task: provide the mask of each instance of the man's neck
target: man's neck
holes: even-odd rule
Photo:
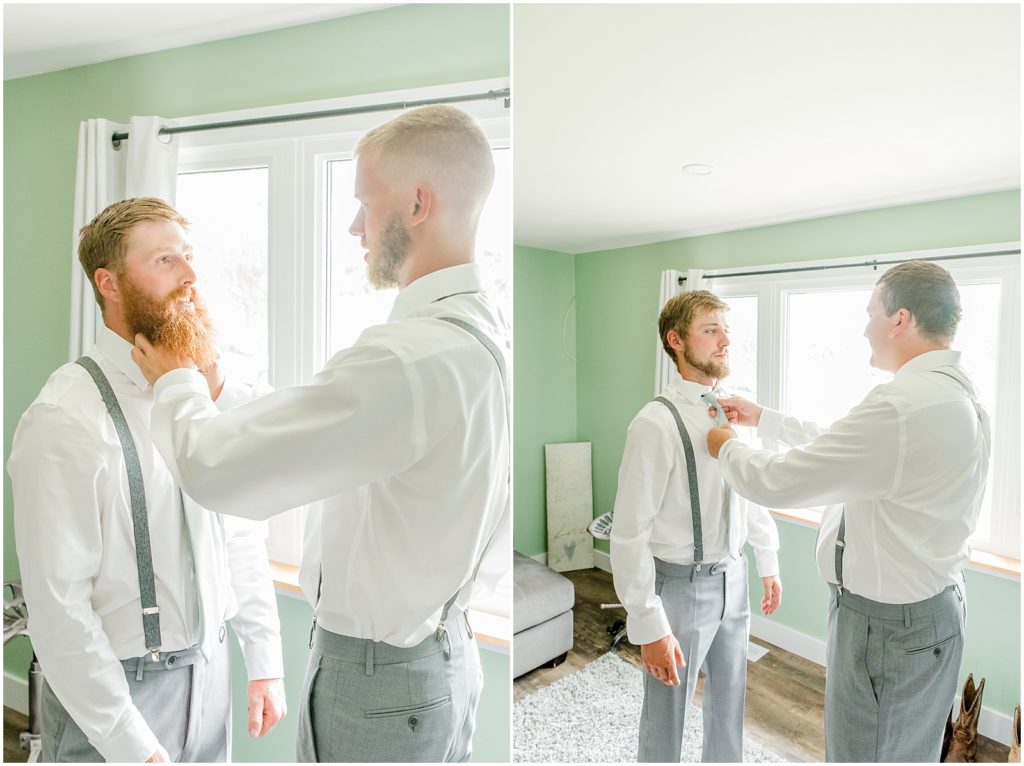
[[[700,371],[687,366],[685,369],[681,367],[677,367],[679,373],[683,380],[713,388],[717,385],[719,380]]]
[[[895,368],[890,371],[895,372],[902,368],[905,364],[921,355],[935,351],[946,351],[950,350],[950,346],[948,342],[928,341],[923,341],[913,344],[902,350],[897,354],[894,362]]]
[[[132,345],[135,345],[135,338],[123,317],[118,316],[114,316],[112,311],[104,310],[103,315],[104,325],[113,332]]]

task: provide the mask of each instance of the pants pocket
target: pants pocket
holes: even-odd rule
[[[364,717],[369,718],[381,718],[414,714],[425,712],[447,705],[451,705],[451,695],[445,695],[445,696],[426,702],[414,705],[370,710],[364,711]]]
[[[921,647],[905,650],[906,655],[916,655],[930,652],[934,654],[940,653],[945,647],[953,642],[960,636],[960,632],[958,631],[948,637]]]
[[[366,754],[367,760],[399,762],[444,762],[450,759],[454,738],[457,733],[452,695],[449,694],[419,703],[363,711],[369,741],[379,743],[380,751]]]
[[[322,658],[312,653],[300,701],[297,739],[296,748],[296,761],[301,762],[318,762],[317,751],[314,735],[313,717],[314,713],[311,702],[314,685],[319,674]]]

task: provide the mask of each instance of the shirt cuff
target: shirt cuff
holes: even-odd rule
[[[282,644],[280,640],[276,640],[243,646],[243,653],[248,680],[256,680],[278,678],[283,678]]]
[[[779,575],[778,552],[769,550],[763,551],[754,550],[756,567],[760,577],[770,577]]]
[[[784,416],[782,412],[767,408],[763,408],[759,421],[757,429],[757,436],[762,439],[777,439],[779,434],[781,433]]]
[[[136,763],[144,762],[157,751],[160,746],[159,741],[137,709],[133,707],[130,710],[130,721],[123,731],[104,740],[89,740],[107,762]]]
[[[652,643],[672,633],[669,623],[662,607],[646,610],[644,616],[636,616],[627,614],[627,635],[631,644],[638,645]]]
[[[222,411],[226,411],[246,403],[253,400],[253,388],[238,381],[233,381],[227,377],[220,394],[215,402],[216,406]]]
[[[185,368],[179,368],[166,373],[159,378],[154,385],[154,398],[159,397],[162,392],[175,385],[185,385],[200,393],[204,393],[209,397],[209,388],[205,378],[197,370]]]

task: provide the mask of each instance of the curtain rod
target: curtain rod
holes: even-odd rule
[[[1004,255],[1020,254],[1020,249],[973,254],[953,255],[919,259],[904,259],[884,261],[874,260],[850,264],[838,264],[818,266],[799,267],[783,269],[771,269],[742,272],[705,275],[703,279],[729,278],[734,277],[816,271],[872,266],[876,271],[878,266],[904,263],[914,260],[939,261],[948,260],[992,257]],[[678,281],[679,286],[688,279],[684,276],[679,276]]]
[[[186,126],[170,127],[163,127],[158,131],[158,135],[171,135],[209,130],[279,123],[312,119],[387,111],[392,111],[437,104],[448,104],[482,100],[493,100],[504,99],[504,108],[510,108],[510,88],[504,88],[480,93],[412,101],[344,108],[315,112],[289,114]],[[129,138],[129,132],[114,132],[111,138],[114,148],[119,148],[121,141]]]

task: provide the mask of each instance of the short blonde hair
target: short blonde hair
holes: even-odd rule
[[[673,330],[684,340],[692,323],[698,312],[705,311],[725,311],[729,309],[728,305],[717,296],[707,290],[690,290],[674,296],[668,300],[662,309],[659,318],[659,333],[665,352],[676,362],[675,352],[669,344],[667,337],[668,333]]]
[[[423,169],[429,176],[428,180],[437,182],[439,178],[454,178],[453,191],[470,191],[468,198],[481,208],[494,182],[494,162],[491,147],[481,128],[471,116],[462,110],[446,105],[429,105],[410,110],[366,133],[356,145],[355,157],[375,153],[387,167],[399,169],[414,167]]]
[[[105,267],[121,274],[127,250],[127,240],[134,227],[146,221],[159,220],[175,222],[187,229],[189,222],[176,210],[164,200],[154,197],[139,197],[122,200],[111,204],[80,230],[78,253],[79,260],[92,285],[97,303],[103,308],[104,302],[95,280],[95,271]]]
[[[913,260],[895,266],[884,273],[877,282],[879,298],[887,316],[891,316],[901,308],[906,309],[915,320],[921,334],[933,340],[953,341],[962,313],[959,291],[950,273],[938,264],[922,260]]]

